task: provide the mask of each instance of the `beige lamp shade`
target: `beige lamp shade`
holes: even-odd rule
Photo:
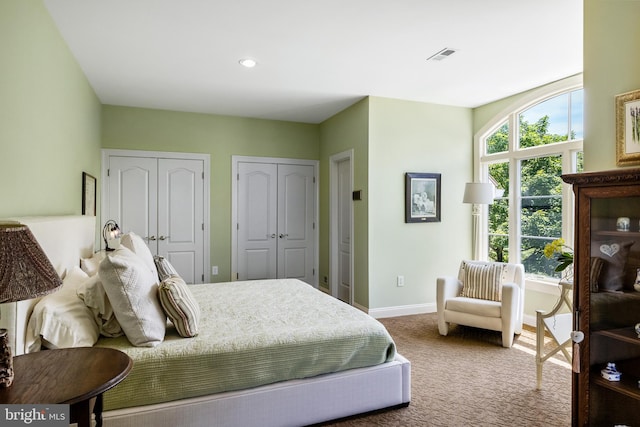
[[[466,183],[465,190],[463,198],[463,203],[480,204],[492,204],[494,199],[494,185],[491,183]]]
[[[0,223],[0,303],[13,302],[37,297],[51,292],[61,286],[62,282],[48,258],[27,226],[19,223]]]

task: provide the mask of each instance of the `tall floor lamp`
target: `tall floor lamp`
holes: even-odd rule
[[[16,222],[10,223],[0,223],[0,303],[16,302],[48,294],[59,287],[63,283],[48,258],[27,226]],[[13,368],[13,360],[9,343],[7,329],[0,329],[0,388],[11,386],[14,377]]]
[[[466,183],[463,199],[463,203],[473,204],[472,211],[472,231],[473,259],[476,260],[479,258],[480,250],[480,223],[481,205],[485,205],[492,204],[494,199],[495,188],[492,183]]]

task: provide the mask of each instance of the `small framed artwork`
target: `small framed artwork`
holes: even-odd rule
[[[405,223],[426,222],[441,222],[441,175],[433,173],[405,173]]]
[[[616,162],[618,166],[627,166],[640,164],[640,90],[637,90],[616,96]]]
[[[89,174],[83,171],[82,176],[82,215],[95,216],[96,214],[96,178]]]

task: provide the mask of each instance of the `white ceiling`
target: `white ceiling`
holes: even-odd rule
[[[314,123],[322,121],[368,95],[466,107],[474,107],[578,73],[582,72],[582,0],[174,0],[44,0],[60,31],[102,103],[120,105]],[[430,56],[445,48],[455,48],[457,52],[444,61],[426,61]],[[243,68],[237,61],[248,56],[259,63],[254,69]]]

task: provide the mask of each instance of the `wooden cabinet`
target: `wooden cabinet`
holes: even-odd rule
[[[584,332],[584,339],[579,345],[579,354],[574,350],[574,372],[572,382],[572,418],[574,426],[627,425],[637,425],[640,415],[640,341],[634,327],[640,320],[640,293],[634,290],[637,271],[640,267],[640,169],[619,169],[612,171],[564,175],[562,180],[573,185],[576,203],[574,258],[574,329]],[[600,371],[613,362],[621,374],[621,381],[610,381],[603,378]],[[627,231],[618,231],[617,221],[622,217],[629,218],[630,226]]]

